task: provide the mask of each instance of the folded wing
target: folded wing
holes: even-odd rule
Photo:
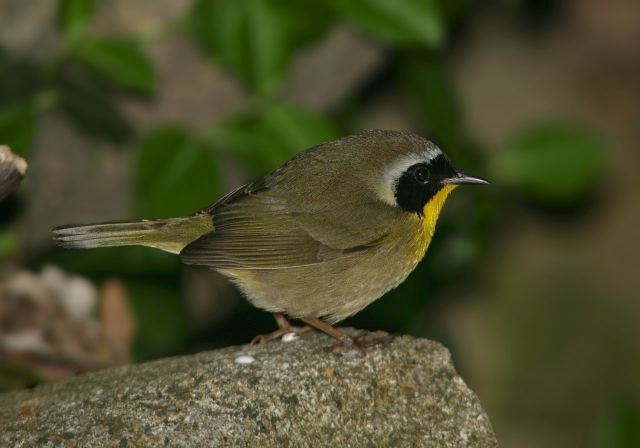
[[[350,244],[333,247],[305,229],[300,219],[302,215],[298,212],[292,213],[284,200],[272,194],[265,188],[255,189],[250,185],[239,189],[203,211],[213,216],[214,230],[186,246],[179,254],[185,264],[204,265],[221,269],[281,269],[308,265],[325,262],[339,257],[350,256],[374,247],[380,239],[378,234],[371,238],[359,238]],[[322,220],[322,215],[315,218]]]

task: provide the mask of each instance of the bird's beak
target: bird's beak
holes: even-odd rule
[[[456,176],[442,181],[443,184],[456,185],[474,184],[479,185],[483,185],[490,184],[490,182],[484,179],[477,177],[468,176],[461,173]]]

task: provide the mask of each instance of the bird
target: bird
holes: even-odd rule
[[[488,180],[463,174],[440,148],[430,140],[405,131],[371,130],[316,145],[299,153],[258,180],[242,185],[190,216],[183,217],[62,226],[52,229],[54,242],[65,248],[89,248],[136,245],[148,246],[179,255],[183,264],[206,266],[228,277],[254,306],[274,314],[279,328],[274,332],[256,337],[254,341],[265,342],[291,332],[300,333],[315,328],[338,340],[340,346],[350,346],[359,342],[333,325],[358,312],[403,282],[422,259],[432,239],[445,200],[457,186],[469,184],[488,184]],[[292,326],[287,318],[301,319],[307,326]]]

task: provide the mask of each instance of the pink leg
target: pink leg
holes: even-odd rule
[[[292,326],[287,319],[282,313],[274,313],[273,315],[278,327],[278,329],[270,333],[258,335],[251,340],[251,345],[258,344],[262,344],[281,337],[288,333],[292,333],[301,334],[312,330],[312,328],[308,326],[299,327],[297,326]]]

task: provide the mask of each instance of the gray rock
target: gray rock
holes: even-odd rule
[[[262,447],[305,446],[363,446],[496,447],[497,443],[488,418],[477,398],[455,371],[448,349],[432,341],[405,336],[393,337],[386,346],[365,352],[346,350],[325,354],[319,351],[334,342],[324,335],[311,334],[290,342],[274,342],[260,346],[242,346],[99,371],[66,382],[42,386],[32,390],[0,395],[0,446],[258,446]],[[375,333],[367,337],[382,337],[385,333]]]

